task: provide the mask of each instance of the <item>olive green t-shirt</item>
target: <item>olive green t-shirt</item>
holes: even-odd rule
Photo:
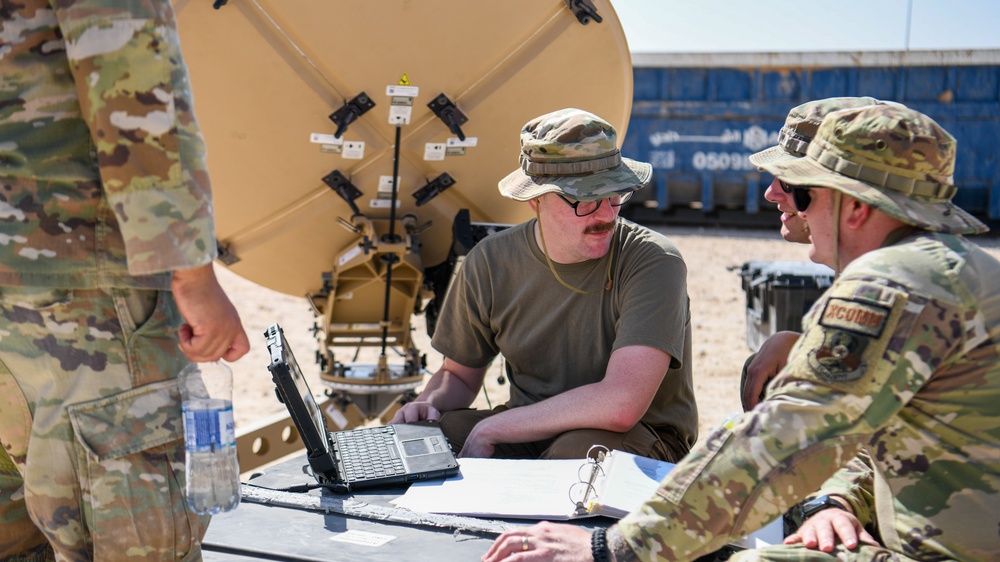
[[[469,252],[448,293],[431,342],[435,349],[460,364],[475,368],[487,366],[497,354],[503,354],[510,369],[511,394],[507,406],[516,407],[538,402],[565,391],[602,380],[612,351],[622,347],[640,345],[658,349],[672,356],[671,365],[642,421],[656,428],[673,427],[682,439],[692,445],[697,438],[697,410],[692,388],[690,312],[686,286],[686,266],[677,248],[663,235],[620,218],[612,244],[615,252],[602,258],[574,264],[553,264],[562,279],[583,291],[600,290],[583,296],[561,285],[552,274],[533,236],[535,219],[486,237]],[[608,258],[612,259],[612,289],[605,292]]]

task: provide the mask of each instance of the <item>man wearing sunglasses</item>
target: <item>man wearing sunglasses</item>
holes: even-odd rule
[[[751,155],[749,159],[754,166],[761,168],[764,164],[791,161],[804,157],[809,146],[825,116],[837,110],[881,104],[894,104],[869,97],[835,97],[807,102],[792,109],[787,116],[784,124],[779,132],[777,145]],[[744,367],[741,377],[741,401],[745,410],[750,410],[762,399],[765,386],[786,363],[788,353],[800,334],[796,332],[784,331],[774,334],[765,341]],[[810,242],[808,224],[796,211],[792,197],[792,189],[775,177],[764,193],[764,198],[775,204],[782,213],[780,233],[785,241],[806,244]]]
[[[591,534],[577,527],[546,524],[501,535],[484,559],[491,562],[508,557],[525,538],[540,554],[523,560],[545,560],[560,552],[559,560],[694,560],[762,526],[817,489],[859,491],[869,484],[856,480],[860,474],[840,469],[864,449],[875,464],[870,500],[850,504],[861,523],[877,522],[878,544],[838,544],[829,554],[799,544],[774,546],[735,555],[731,560],[1000,560],[1000,407],[1000,283],[1000,262],[962,236],[986,231],[986,226],[952,203],[956,140],[929,117],[901,106],[878,105],[837,111],[825,117],[804,157],[762,166],[796,191],[802,189],[797,210],[810,225],[810,258],[840,271],[838,278],[805,317],[803,334],[760,405],[717,429],[670,473],[654,497],[606,531]]]
[[[790,110],[778,135],[778,144],[749,156],[750,163],[759,168],[768,163],[794,160],[805,156],[808,147],[825,116],[834,111],[848,108],[887,103],[870,97],[834,97],[804,103]],[[809,226],[797,213],[792,203],[790,192],[784,189],[780,181],[776,177],[765,191],[764,198],[770,202],[775,203],[782,214],[780,233],[784,240],[791,242],[809,244]]]
[[[620,205],[650,180],[652,166],[620,156],[615,129],[601,117],[576,109],[564,109],[530,120],[521,131],[520,168],[498,183],[501,195],[528,204],[537,217],[481,240],[467,256],[448,293],[431,344],[446,358],[417,399],[400,409],[394,423],[440,418],[442,429],[463,457],[582,458],[594,443],[672,462],[680,459],[696,441],[697,415],[691,380],[691,334],[685,265],[675,246],[662,235],[618,217]],[[490,363],[499,353],[505,356],[511,388],[508,402],[489,411],[467,409],[477,394]]]
[[[851,494],[856,502],[864,502],[874,478],[874,470],[867,454],[862,452],[843,469],[854,473],[850,480],[860,483],[855,490],[833,490],[829,493],[817,492],[785,514],[786,530],[791,533],[786,539],[789,544],[800,543],[808,547],[830,552],[838,541],[852,547],[860,541],[874,544],[875,540],[855,516],[851,507],[852,502],[840,494]],[[778,145],[749,156],[750,162],[759,168],[768,163],[787,162],[804,157],[807,149],[826,115],[838,110],[884,104],[896,104],[867,97],[836,97],[807,102],[791,109],[778,136]],[[741,401],[746,412],[763,400],[766,386],[786,364],[790,351],[801,335],[799,332],[783,331],[771,335],[748,360],[741,374]],[[791,187],[776,176],[763,195],[767,200],[776,204],[781,212],[781,235],[786,241],[806,244],[810,243],[808,224],[796,210]]]
[[[985,289],[969,299],[964,285],[980,276],[988,277],[988,270],[996,271],[996,262],[988,257],[977,265],[978,255],[985,255],[973,245],[956,236],[940,235],[938,249],[929,243],[916,244],[921,230],[954,234],[970,234],[985,231],[985,226],[949,201],[956,189],[949,185],[952,167],[928,181],[916,175],[904,176],[903,181],[891,174],[893,170],[876,167],[879,162],[866,162],[864,149],[858,150],[858,158],[834,156],[835,145],[831,143],[828,151],[818,152],[814,161],[841,171],[837,176],[820,178],[815,187],[810,185],[810,168],[789,167],[786,171],[779,166],[772,167],[782,191],[789,194],[798,213],[812,225],[816,223],[824,235],[816,235],[810,256],[815,261],[829,265],[838,271],[857,261],[856,267],[845,270],[860,280],[867,273],[871,282],[901,281],[899,288],[909,292],[910,307],[922,302],[920,292],[931,294],[936,298],[925,298],[928,303],[943,299],[936,292],[952,290],[954,300],[965,300],[965,318],[975,314],[977,321],[986,320],[985,331],[996,332],[998,320],[996,309],[997,292]],[[878,516],[890,502],[891,484],[879,485],[894,477],[892,472],[887,476],[878,473],[866,474],[858,469],[856,460],[855,467],[846,467],[828,481],[817,496],[831,499],[833,494],[840,494],[840,504],[834,503],[828,505],[860,513],[860,519],[868,521],[871,530],[886,526]],[[885,234],[882,250],[872,245],[871,228],[866,232],[863,224],[858,222],[858,209],[864,209],[864,204],[876,212],[874,220],[898,226],[895,230],[882,230]],[[973,368],[988,377],[993,373],[992,393],[997,393],[996,364],[974,360],[959,361],[957,365],[935,371],[939,380],[947,380],[947,371]],[[900,149],[895,155],[910,159],[911,168],[943,172],[932,168],[935,163],[927,154],[934,154],[924,146],[914,148],[908,153]],[[962,248],[958,261],[944,260],[938,264],[911,255],[941,249],[957,242],[951,238],[957,238]],[[893,153],[893,141],[898,139],[899,129],[884,138],[871,138],[866,148],[876,154]],[[836,315],[838,302],[832,299],[827,302],[819,324]],[[943,140],[929,135],[927,139],[939,143],[939,153],[954,145],[954,140],[944,132]],[[985,470],[992,473],[993,494],[997,494],[998,462],[985,464]],[[922,327],[924,332],[944,328],[944,319],[933,319]],[[835,529],[826,533],[842,539],[853,537],[851,528]],[[950,283],[933,280],[935,275],[948,275],[959,271],[957,283]],[[944,352],[941,357],[927,357],[927,363],[945,363],[951,360]],[[817,355],[821,357],[831,338],[840,337],[832,329]],[[930,449],[927,459],[937,455],[950,456],[951,451]],[[849,128],[833,128],[834,138],[845,137]],[[944,131],[925,116],[927,128],[933,132]],[[830,214],[817,210],[815,200],[825,203]],[[990,411],[973,412],[986,420],[991,419]],[[942,337],[934,344],[923,349],[941,349]],[[972,265],[956,270],[951,269],[962,262],[968,262]],[[997,410],[993,409],[991,423],[997,427]],[[876,465],[883,466],[887,458],[876,458]],[[837,284],[852,282],[843,275]],[[907,131],[907,123],[902,120],[900,130]],[[905,357],[894,365],[908,365]],[[956,485],[968,484],[970,480],[957,480]],[[845,211],[849,215],[843,223],[840,219]],[[920,403],[919,391],[912,403]],[[965,349],[952,356],[963,357]],[[818,168],[811,161],[813,175]],[[855,200],[843,201],[843,194]],[[954,490],[954,495],[963,494],[963,490]],[[870,270],[866,272],[861,264],[867,264]],[[917,273],[921,266],[926,266],[927,270]],[[848,351],[846,362],[854,354]],[[930,239],[934,236],[924,234],[923,238]],[[875,254],[876,249],[886,256]],[[911,133],[919,134],[919,127]],[[780,177],[783,170],[788,175]],[[941,444],[950,445],[945,439]],[[826,193],[816,192],[824,188]],[[829,513],[840,513],[835,509]]]

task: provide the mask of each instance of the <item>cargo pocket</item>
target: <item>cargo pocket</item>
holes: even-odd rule
[[[83,516],[94,538],[95,559],[114,559],[124,555],[154,560],[181,559],[200,556],[199,545],[208,521],[186,511],[183,484],[184,451],[182,421],[177,381],[171,380],[137,388],[105,398],[67,407],[74,432],[80,483],[85,500]]]

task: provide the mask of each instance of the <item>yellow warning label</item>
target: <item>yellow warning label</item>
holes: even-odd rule
[[[409,86],[410,82],[408,77],[406,73],[404,73],[401,77],[397,84],[397,85],[402,86]]]

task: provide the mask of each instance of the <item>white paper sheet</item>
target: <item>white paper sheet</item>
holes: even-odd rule
[[[513,460],[491,459],[460,459],[461,474],[443,481],[419,482],[410,486],[406,493],[394,501],[395,505],[417,511],[492,517],[563,520],[568,519],[575,506],[569,498],[568,489],[578,478],[577,474],[583,460]]]
[[[445,480],[413,483],[405,494],[393,501],[396,506],[427,513],[540,520],[567,520],[572,518],[575,505],[569,497],[569,487],[580,480],[580,467],[587,462],[582,460],[536,460],[460,459],[461,474]],[[619,517],[634,510],[655,493],[659,483],[674,466],[670,463],[649,459],[614,450],[619,460],[610,467],[609,475],[616,483],[605,490],[605,500],[618,509],[608,509],[609,515]],[[762,529],[732,544],[746,548],[758,548],[772,544],[780,544],[783,538],[782,519],[778,518]],[[603,490],[609,485],[602,481],[599,485]]]

